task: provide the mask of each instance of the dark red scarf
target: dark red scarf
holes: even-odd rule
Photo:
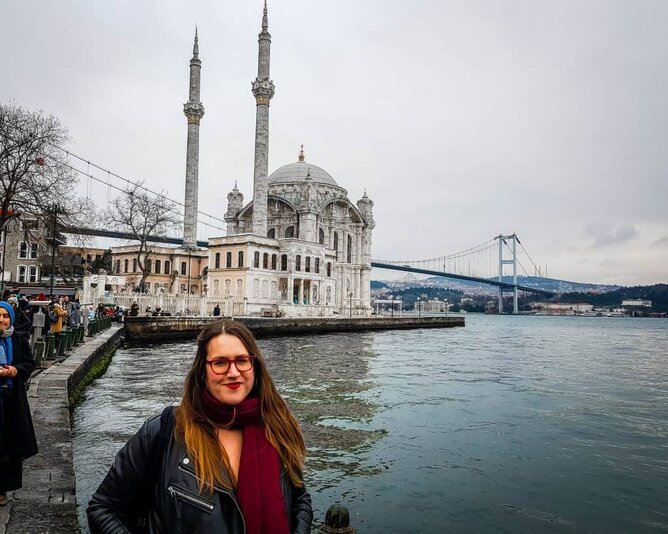
[[[248,397],[236,406],[226,405],[215,399],[206,388],[203,395],[203,409],[207,417],[216,424],[226,428],[243,429],[243,439],[236,493],[245,521],[247,534],[289,534],[289,525],[280,484],[281,461],[277,451],[267,440],[261,414],[259,397]]]

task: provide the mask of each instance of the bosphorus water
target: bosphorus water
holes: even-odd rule
[[[278,387],[302,423],[308,448],[307,482],[314,500],[316,523],[320,523],[329,504],[342,501],[350,510],[353,525],[363,533],[526,532],[668,532],[668,320],[662,319],[484,316],[468,315],[465,328],[376,332],[265,339],[258,340]],[[121,446],[149,415],[159,413],[164,405],[178,401],[183,380],[194,353],[194,342],[119,349],[105,375],[88,388],[85,400],[74,411],[74,444],[77,496],[82,518],[85,505]]]

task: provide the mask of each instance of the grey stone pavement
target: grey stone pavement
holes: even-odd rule
[[[70,415],[68,400],[68,381],[71,375],[82,376],[94,355],[105,351],[107,345],[118,342],[123,325],[114,323],[112,327],[92,338],[87,338],[85,343],[72,349],[64,361],[44,362],[49,366],[33,376],[28,394],[40,453],[23,463],[23,487],[14,494],[10,502],[0,509],[0,534],[70,534],[79,532],[77,516]]]

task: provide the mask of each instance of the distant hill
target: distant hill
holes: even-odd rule
[[[422,287],[447,288],[475,294],[494,294],[498,291],[495,287],[468,281],[438,277],[432,277],[424,279],[413,279],[389,281],[372,281],[372,289],[375,284],[382,284],[386,287],[406,288],[411,287]],[[623,286],[573,282],[549,278],[518,276],[518,284],[525,286],[557,293],[606,293],[620,289]],[[503,276],[503,282],[512,284],[512,276]],[[376,286],[380,288],[384,286]]]

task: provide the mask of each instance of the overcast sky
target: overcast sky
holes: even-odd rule
[[[297,159],[300,144],[305,144],[306,160],[327,170],[356,203],[366,190],[375,203],[374,259],[432,258],[468,248],[500,234],[517,233],[534,260],[556,278],[584,282],[635,284],[668,282],[668,31],[668,1],[564,0],[402,0],[269,0],[269,30],[272,36],[271,76],[277,88],[270,110],[270,172]],[[252,195],[255,106],[249,87],[257,72],[257,39],[261,20],[262,0],[172,1],[4,0],[0,8],[0,103],[13,102],[56,115],[70,131],[72,151],[114,172],[183,199],[187,126],[182,107],[188,96],[188,73],[195,24],[199,27],[204,115],[200,132],[200,210],[222,217],[235,179],[248,202]],[[109,191],[96,185],[92,192],[99,206],[105,206]],[[221,235],[214,228],[199,237]]]

